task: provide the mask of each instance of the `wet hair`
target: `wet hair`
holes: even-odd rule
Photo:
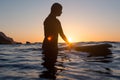
[[[51,12],[55,12],[62,9],[62,5],[58,3],[54,3],[51,8]]]

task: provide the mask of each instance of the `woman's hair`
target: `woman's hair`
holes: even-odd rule
[[[62,9],[62,5],[58,3],[54,3],[51,8],[51,12],[55,12]]]

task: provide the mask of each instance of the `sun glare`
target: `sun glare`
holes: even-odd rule
[[[68,40],[69,42],[73,42],[71,37],[69,37]]]

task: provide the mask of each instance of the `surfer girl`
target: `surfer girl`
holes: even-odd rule
[[[45,66],[50,68],[50,67],[54,66],[54,64],[56,61],[58,53],[58,35],[60,35],[64,41],[68,44],[70,44],[64,33],[62,29],[62,27],[60,21],[56,18],[62,14],[62,5],[58,3],[54,3],[51,8],[51,11],[47,18],[45,19],[44,24],[44,39],[42,47],[44,56],[44,62],[45,60],[44,64]]]

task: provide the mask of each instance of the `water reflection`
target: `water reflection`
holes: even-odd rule
[[[46,70],[42,72],[39,76],[41,78],[50,79],[55,80],[58,74],[64,70],[63,62],[57,62],[57,57],[58,51],[51,51],[47,52],[43,52],[43,56],[44,54],[43,59],[44,62],[42,64],[45,69],[46,67]],[[51,53],[51,54],[50,55],[50,53]]]
[[[87,57],[86,61],[89,62],[96,62],[105,63],[109,63],[113,61],[113,58],[112,53],[111,55],[105,56],[92,57]]]
[[[112,71],[111,67],[107,66],[106,65],[112,62],[113,62],[113,58],[112,54],[110,55],[105,56],[91,57],[87,57],[86,62],[89,62],[87,63],[93,66],[91,67],[89,67],[88,70],[85,71],[90,72],[96,73],[97,76],[97,74],[106,75],[113,75],[112,72]]]

